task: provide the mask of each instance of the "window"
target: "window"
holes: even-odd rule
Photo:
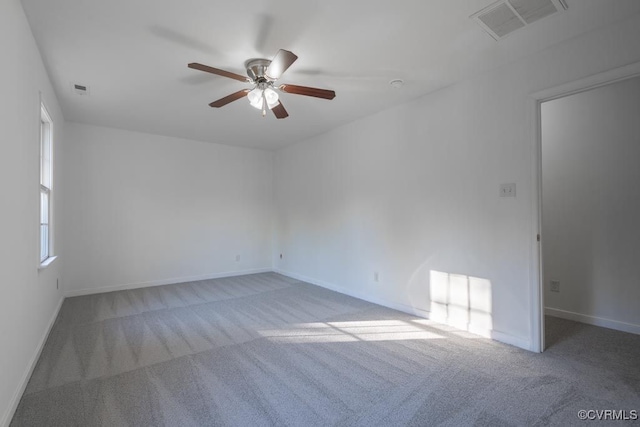
[[[43,263],[51,257],[51,224],[50,226],[51,214],[52,182],[52,155],[52,121],[44,105],[41,105],[40,136],[40,262]]]

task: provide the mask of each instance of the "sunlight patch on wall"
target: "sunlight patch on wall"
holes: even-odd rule
[[[430,295],[430,315],[431,319],[445,323],[459,329],[485,335],[492,330],[492,292],[490,280],[465,275],[449,273],[431,270],[429,283]]]

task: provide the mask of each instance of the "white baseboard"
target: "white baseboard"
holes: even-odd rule
[[[495,330],[491,330],[489,333],[489,338],[499,342],[507,344],[526,350],[530,351],[535,352],[531,344],[531,341],[527,339],[523,339],[506,333]]]
[[[374,297],[329,283],[284,270],[274,269],[273,271],[280,274],[305,282],[312,284],[350,296],[379,305],[424,318],[432,320],[436,322],[446,323],[446,320],[440,319],[431,315],[430,311],[405,304]],[[531,344],[529,340],[522,339],[499,331],[487,329],[480,329],[471,327],[467,330],[474,334],[531,351]]]
[[[22,378],[19,386],[14,393],[7,410],[0,420],[0,427],[9,427],[16,410],[25,390],[46,342],[60,310],[65,297],[61,297],[57,306],[49,322],[48,326],[39,342],[35,352],[30,360],[26,370]]]
[[[65,297],[71,297],[88,295],[123,290],[127,290],[148,287],[158,286],[196,281],[253,274],[269,272],[274,271],[270,268],[262,268],[258,269],[240,270],[196,276],[186,276],[182,277],[156,280],[151,281],[116,285],[102,286],[94,288],[88,288],[76,290],[69,290],[65,291]]]
[[[614,320],[588,315],[553,308],[547,307],[545,309],[545,314],[551,316],[575,321],[588,324],[635,334],[640,334],[640,325],[632,324]]]

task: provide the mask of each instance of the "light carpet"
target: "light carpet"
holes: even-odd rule
[[[640,410],[640,336],[584,325],[560,319],[547,318],[549,350],[540,355],[476,336],[431,321],[395,311],[273,273],[260,274],[100,294],[66,299],[13,419],[11,426],[267,426],[478,425],[497,426],[520,425],[584,425],[578,417],[578,410]],[[631,420],[623,425],[639,424]]]

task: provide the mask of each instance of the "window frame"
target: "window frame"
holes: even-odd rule
[[[40,132],[39,145],[40,160],[39,165],[39,185],[40,189],[39,214],[39,268],[43,268],[47,266],[56,259],[53,252],[52,225],[53,171],[53,121],[43,101],[40,102],[40,115],[39,128]]]

